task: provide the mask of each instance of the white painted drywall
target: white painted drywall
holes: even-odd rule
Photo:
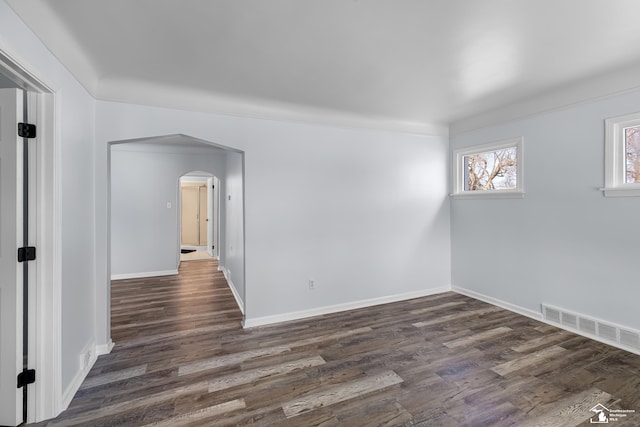
[[[448,143],[446,136],[424,136],[378,131],[348,129],[223,116],[110,102],[97,101],[96,163],[96,201],[99,247],[106,247],[106,211],[103,207],[106,199],[106,144],[111,141],[181,133],[244,151],[244,186],[246,275],[244,292],[247,320],[345,303],[442,288],[450,285],[450,253],[449,202],[447,197]],[[236,283],[237,271],[234,262],[221,257],[221,262],[230,267],[232,281]],[[106,275],[97,270],[98,286],[106,286]],[[234,168],[229,168],[229,188],[236,188],[233,174]],[[222,247],[237,250],[237,242],[220,242]],[[316,291],[308,290],[308,279],[316,280]],[[232,203],[240,201],[232,195]]]
[[[181,176],[191,171],[203,171],[219,176],[224,176],[226,158],[223,151],[212,149],[195,150],[191,149],[168,149],[151,145],[127,144],[113,144],[111,152],[111,275],[116,276],[172,271],[178,269],[179,235],[179,181]]]
[[[61,390],[65,391],[81,371],[80,354],[95,339],[95,258],[94,169],[94,113],[95,101],[66,69],[15,14],[11,8],[2,0],[0,4],[0,48],[12,54],[32,72],[58,91],[56,111],[61,160],[59,182],[61,206],[61,263],[60,270],[62,289]]]
[[[18,87],[14,82],[7,77],[2,74],[0,74],[0,88],[14,88]]]
[[[453,136],[451,142],[451,150],[463,147],[520,136],[524,138],[526,199],[492,200],[453,200],[451,209],[452,233],[452,284],[540,313],[542,302],[634,328],[640,329],[637,304],[640,299],[638,254],[640,198],[605,198],[597,188],[604,186],[604,118],[640,111],[640,92],[634,92],[586,103],[531,117]]]
[[[447,138],[294,124],[272,121],[250,121],[249,144],[245,156],[246,252],[247,263],[246,282],[248,320],[268,316],[445,287],[450,284],[449,205],[447,194]],[[314,280],[317,289],[310,291],[307,284],[310,279]]]
[[[224,241],[221,252],[225,255],[221,260],[221,264],[225,267],[228,279],[244,303],[245,297],[244,232],[243,222],[244,204],[242,164],[243,160],[241,153],[231,152],[226,152],[226,164],[225,185],[223,189],[221,202],[225,213],[225,222],[222,226]]]

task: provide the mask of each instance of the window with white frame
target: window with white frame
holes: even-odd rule
[[[520,198],[524,197],[523,168],[523,139],[521,137],[507,140],[455,150],[453,154],[453,190],[452,197],[457,198]]]
[[[611,197],[632,196],[640,196],[640,112],[628,115],[606,119],[605,124],[606,131],[605,140],[605,185],[603,189],[605,196]]]

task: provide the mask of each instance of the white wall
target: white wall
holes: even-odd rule
[[[111,276],[166,272],[178,269],[179,231],[179,179],[184,174],[193,171],[203,171],[219,176],[224,176],[226,157],[224,151],[215,149],[170,148],[136,144],[113,144],[111,153]],[[167,202],[171,202],[171,208],[167,208]]]
[[[452,232],[452,277],[454,285],[540,313],[540,303],[546,303],[640,330],[637,302],[640,298],[638,253],[640,198],[605,198],[597,189],[604,186],[604,118],[640,111],[640,91],[578,105],[520,120],[452,136],[451,149],[520,136],[524,136],[526,198],[505,200],[453,200],[451,210]]]
[[[244,217],[244,200],[243,159],[241,153],[231,152],[226,152],[226,171],[221,200],[222,208],[225,212],[223,217],[225,221],[222,225],[222,249],[220,263],[224,268],[225,276],[243,303],[246,297],[245,292],[245,277]]]
[[[429,290],[450,286],[449,205],[446,186],[447,138],[360,130],[353,130],[256,120],[248,123],[250,144],[245,156],[247,291],[247,309],[250,319]],[[309,278],[315,280],[316,290],[308,290]]]
[[[59,173],[61,206],[61,237],[60,248],[61,264],[60,268],[62,295],[62,366],[61,391],[65,391],[80,372],[80,353],[94,341],[95,329],[95,277],[94,264],[95,232],[93,150],[93,141],[95,121],[94,116],[95,101],[16,15],[4,0],[0,0],[0,49],[10,52],[35,75],[57,91],[57,121],[61,162]]]
[[[99,253],[106,247],[106,144],[111,141],[181,133],[244,151],[245,174],[244,179],[245,239],[246,272],[244,294],[248,320],[377,298],[428,292],[448,287],[450,283],[449,204],[447,196],[448,139],[378,131],[357,130],[250,119],[98,101],[96,143],[96,198]],[[98,286],[106,286],[106,274],[101,268],[97,272]],[[317,290],[308,291],[308,281],[311,277],[317,282]],[[233,185],[233,168],[229,168],[229,188],[240,188]],[[235,283],[237,271],[231,266],[231,278]]]

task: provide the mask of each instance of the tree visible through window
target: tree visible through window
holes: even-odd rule
[[[515,146],[502,149],[480,153],[473,154],[464,156],[465,180],[465,191],[490,190],[515,190],[517,187],[517,149]]]
[[[640,126],[636,126],[634,127],[629,127],[624,129],[625,133],[625,150],[626,172],[626,183],[640,183]]]
[[[454,150],[452,158],[452,197],[473,199],[486,198],[524,198],[524,179],[523,166],[524,162],[523,137],[518,137],[479,145],[471,146]]]

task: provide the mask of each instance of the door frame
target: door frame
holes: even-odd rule
[[[33,309],[29,315],[29,366],[36,371],[36,382],[32,384],[28,396],[27,422],[36,422],[57,416],[62,411],[61,368],[61,244],[60,139],[59,112],[61,105],[60,89],[36,74],[33,67],[25,60],[5,46],[0,38],[0,72],[16,83],[19,88],[28,92],[31,100],[36,99],[36,108],[35,115],[38,128],[36,141],[38,145],[35,165],[36,169],[36,203],[34,207],[36,214],[35,240],[37,249],[36,272],[30,294],[30,305]]]
[[[216,183],[216,187],[213,193],[214,197],[217,195],[220,180],[213,172],[195,171],[186,172],[178,177],[177,184],[177,203],[179,207],[178,212],[177,231],[178,239],[177,258],[179,267],[181,260],[180,251],[183,245],[181,240],[182,226],[181,220],[182,188],[183,178],[187,178],[184,182],[189,183],[189,178],[195,179],[192,183],[197,183],[209,187],[209,181]],[[213,201],[209,196],[210,191],[207,191],[207,247],[207,252],[215,259],[219,259],[219,241],[218,243],[219,226],[213,227],[210,234],[209,227],[213,221],[219,221],[219,204],[217,200]],[[209,250],[212,244],[216,246],[212,256]]]

